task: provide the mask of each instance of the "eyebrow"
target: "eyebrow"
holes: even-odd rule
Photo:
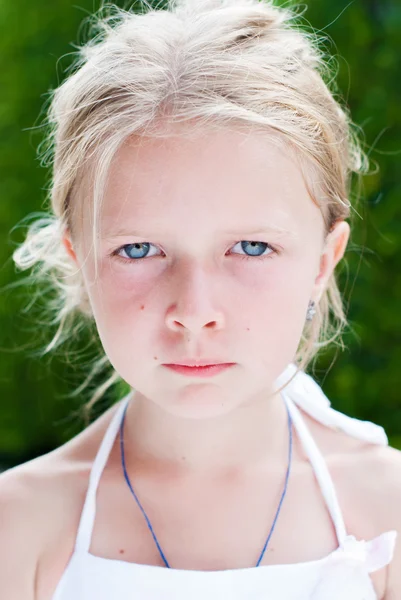
[[[293,238],[298,237],[296,233],[283,227],[272,225],[265,225],[267,226],[260,225],[260,226],[252,228],[243,227],[242,229],[225,231],[222,233],[228,235],[252,235],[265,234],[265,233],[291,237]],[[153,237],[154,233],[150,236],[137,229],[125,228],[119,228],[114,231],[107,232],[106,237],[114,238],[131,236],[138,237]],[[157,236],[165,235],[166,232],[158,232]]]
[[[246,230],[246,233],[251,235],[267,233],[272,233],[282,235],[286,235],[296,237],[295,232],[279,226],[271,225],[262,226],[264,225],[250,229],[245,227],[240,230],[233,230],[225,232],[231,235],[242,235]]]

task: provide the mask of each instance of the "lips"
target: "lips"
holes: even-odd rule
[[[186,366],[174,364],[165,364],[164,366],[182,375],[186,375],[192,377],[207,377],[216,375],[234,365],[236,363],[222,363],[218,364],[199,366]]]
[[[166,363],[165,366],[175,366],[198,367],[211,366],[229,364],[234,364],[229,362],[216,359],[205,359],[199,360],[191,359],[193,360],[188,359],[184,359],[184,360],[173,363]]]

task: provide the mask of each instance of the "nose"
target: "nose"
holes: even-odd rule
[[[211,330],[220,330],[224,325],[224,318],[223,311],[216,304],[213,292],[213,286],[210,282],[210,276],[205,274],[204,269],[198,268],[187,269],[182,277],[172,280],[171,284],[177,292],[177,299],[168,310],[166,318],[166,324],[173,331],[184,331],[197,334],[204,329]]]

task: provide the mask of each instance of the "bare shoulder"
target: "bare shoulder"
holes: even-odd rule
[[[328,460],[340,499],[340,504],[344,509],[345,517],[349,514],[349,521],[355,535],[363,537],[379,535],[383,530],[392,528],[392,520],[400,509],[401,489],[401,452],[393,447],[363,442],[355,440],[348,446]]]
[[[88,475],[88,469],[76,462],[69,462],[58,457],[46,455],[4,472],[0,477],[0,574],[2,593],[5,593],[4,580],[7,592],[4,597],[15,600],[40,600],[46,597],[37,595],[38,575],[39,562],[46,548],[53,545],[53,540],[59,539],[58,555],[62,561],[66,552],[68,553],[69,528],[74,521],[79,503],[79,490],[85,487],[78,484],[79,479],[83,481]]]
[[[58,471],[50,468],[50,461],[43,458],[19,466],[8,470],[0,476],[0,574],[2,593],[9,599],[23,599],[32,600],[36,599],[35,590],[39,557],[49,538],[55,523],[54,517],[59,511],[59,503],[60,493],[55,493],[55,486],[51,476]],[[57,479],[59,485],[63,486],[63,478],[60,474]]]
[[[30,516],[30,509],[35,510],[34,504],[28,505],[26,501],[29,489],[29,479],[18,468],[3,473],[0,477],[0,576],[2,591],[7,598],[14,600],[25,598],[29,600],[33,600],[37,562],[37,557],[40,540],[36,537],[37,529]]]
[[[386,590],[383,600],[398,600],[401,596],[401,452],[395,448],[389,447],[382,447],[377,451],[374,464],[374,471],[372,471],[371,489],[375,491],[372,495],[372,502],[377,502],[377,504],[372,506],[372,511],[376,509],[379,514],[379,520],[382,532],[394,530],[397,534],[393,557],[387,569]]]
[[[0,475],[0,576],[2,593],[5,593],[4,580],[9,581],[5,596],[9,600],[50,600],[57,584],[72,552],[89,479],[90,471],[97,448],[116,406],[114,405],[79,435],[54,451],[6,471]],[[46,574],[41,567],[46,562]]]
[[[388,566],[371,574],[372,578],[377,584],[378,589],[385,590],[379,597],[383,600],[398,600],[401,596],[401,452],[393,447],[373,444],[361,444],[355,452],[346,452],[338,456],[333,465],[333,475],[335,479],[336,488],[346,521],[347,530],[359,539],[369,540],[389,531],[396,531],[397,535],[393,558]]]
[[[385,524],[391,512],[391,508],[396,506],[401,494],[401,451],[393,447],[374,444],[361,444],[358,450],[352,455],[344,453],[338,463],[338,469],[342,471],[344,482],[343,490],[345,494],[349,491],[355,498],[355,494],[364,499],[380,524]]]

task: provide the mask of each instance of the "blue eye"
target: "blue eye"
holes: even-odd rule
[[[252,254],[250,255],[245,255],[241,257],[246,259],[257,258],[263,259],[268,257],[272,254],[276,252],[274,248],[269,244],[264,242],[252,241],[241,241],[234,245],[241,244],[241,249],[245,251],[245,246],[250,246]],[[269,248],[270,252],[266,255],[261,255]],[[257,254],[261,250],[262,254]],[[256,251],[256,254],[252,253]]]
[[[126,244],[111,253],[111,255],[123,261],[133,263],[153,255],[148,254],[150,246],[157,247],[147,242],[138,243]],[[276,249],[266,242],[252,241],[240,241],[235,244],[234,247],[239,244],[241,245],[241,250],[248,252],[249,250],[252,254],[246,254],[241,256],[242,259],[250,259],[257,258],[262,259],[269,258],[273,255],[279,253]],[[268,254],[264,254],[266,250],[270,250]],[[122,256],[120,252],[124,252],[126,256]]]
[[[148,255],[150,244],[145,242],[146,243],[139,243],[127,244],[123,246],[116,250],[114,254],[118,257],[128,261],[133,262],[131,259],[143,259]],[[127,256],[127,258],[118,254],[123,250]],[[142,254],[145,250],[145,255]]]

